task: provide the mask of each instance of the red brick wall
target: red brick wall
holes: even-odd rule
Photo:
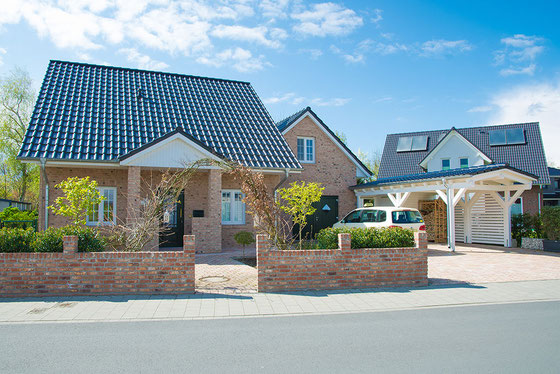
[[[526,191],[521,195],[523,203],[523,212],[528,213],[535,214],[539,212],[539,200],[542,208],[542,189],[538,186],[534,186],[531,190]]]
[[[339,217],[341,218],[347,214],[351,210],[356,208],[356,196],[348,187],[356,184],[356,166],[343,152],[313,121],[310,117],[306,117],[283,135],[295,155],[297,155],[297,137],[311,137],[315,138],[315,146],[316,158],[315,163],[302,163],[304,170],[299,174],[294,174],[280,187],[286,187],[290,183],[294,181],[319,182],[325,187],[323,195],[336,195],[339,199]]]
[[[103,169],[67,167],[47,167],[46,168],[49,185],[49,200],[48,205],[53,205],[56,198],[63,195],[62,191],[54,187],[59,183],[69,177],[84,177],[89,176],[91,180],[95,180],[100,187],[117,187],[117,218],[126,221],[127,203],[127,170],[111,168]],[[45,192],[42,174],[41,176],[40,204],[39,215],[39,229],[44,231],[44,220]],[[70,223],[68,219],[62,216],[53,214],[50,209],[48,221],[49,227],[60,227]]]
[[[350,249],[350,234],[339,234],[339,249],[327,250],[297,250],[283,251],[272,249],[269,242],[264,235],[257,235],[258,292],[312,289],[344,289],[395,286],[427,285],[427,238],[425,233],[416,233],[417,248],[357,249]]]
[[[88,253],[0,253],[0,297],[31,296],[105,295],[128,294],[167,294],[194,293],[195,276],[194,260],[194,244],[189,244],[186,238],[185,251],[169,252],[110,252]]]

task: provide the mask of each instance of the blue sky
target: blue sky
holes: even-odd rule
[[[552,1],[357,1],[335,2],[225,0],[221,1],[176,1],[158,0],[116,1],[107,0],[21,1],[3,0],[0,16],[0,74],[5,74],[16,65],[29,71],[38,89],[50,58],[123,66],[250,81],[275,120],[279,120],[308,105],[333,129],[345,133],[351,148],[371,153],[381,151],[387,133],[540,120],[548,160],[560,166],[560,50],[560,30],[557,26],[560,3]]]

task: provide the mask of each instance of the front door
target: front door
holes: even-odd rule
[[[313,204],[313,206],[316,210],[314,214],[307,217],[307,224],[302,231],[302,237],[308,239],[314,239],[316,234],[322,229],[330,227],[338,221],[338,196],[322,196],[319,202]],[[294,235],[298,235],[298,227],[294,227]]]
[[[160,247],[183,247],[184,221],[184,192],[179,194],[177,201],[170,201],[164,208],[164,212],[161,224],[160,235],[159,242],[160,240]]]

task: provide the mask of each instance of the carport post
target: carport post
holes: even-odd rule
[[[455,249],[455,209],[453,201],[454,199],[454,189],[447,187],[447,211],[448,233],[448,246],[454,253]]]

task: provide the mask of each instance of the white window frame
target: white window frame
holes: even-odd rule
[[[297,149],[298,145],[296,140],[296,156],[297,156],[300,163],[315,163],[315,157],[316,151],[315,142],[315,138],[311,137],[297,137],[297,140],[303,140],[304,144],[304,150],[303,154],[304,160],[299,159],[299,153]],[[312,152],[311,156],[312,160],[308,160],[307,143],[308,139],[312,141]]]
[[[235,193],[240,193],[244,199],[244,196],[241,190],[231,189],[222,189],[220,196],[220,207],[222,207],[223,201],[223,192],[230,192],[230,218],[234,217],[233,210],[235,195]],[[223,217],[220,212],[222,226],[223,225],[242,225],[246,223],[245,214],[246,216],[246,209],[245,204],[242,200],[242,208],[241,221],[223,221]]]
[[[117,205],[117,187],[98,187],[97,189],[103,197],[105,190],[112,190],[114,195],[113,210],[113,221],[89,221],[89,214],[86,218],[86,225],[90,226],[94,226],[113,225],[116,223]],[[98,206],[98,219],[104,217],[104,213],[103,209],[105,200],[102,200]]]
[[[463,168],[461,164],[461,160],[466,159],[467,161],[467,166],[464,168],[469,168],[470,166],[470,162],[469,157],[465,156],[463,157],[459,157],[459,168]]]
[[[451,160],[448,158],[442,158],[441,161],[441,171],[444,171],[451,170]],[[449,163],[449,167],[448,169],[444,169],[443,165],[443,161],[448,161]]]

